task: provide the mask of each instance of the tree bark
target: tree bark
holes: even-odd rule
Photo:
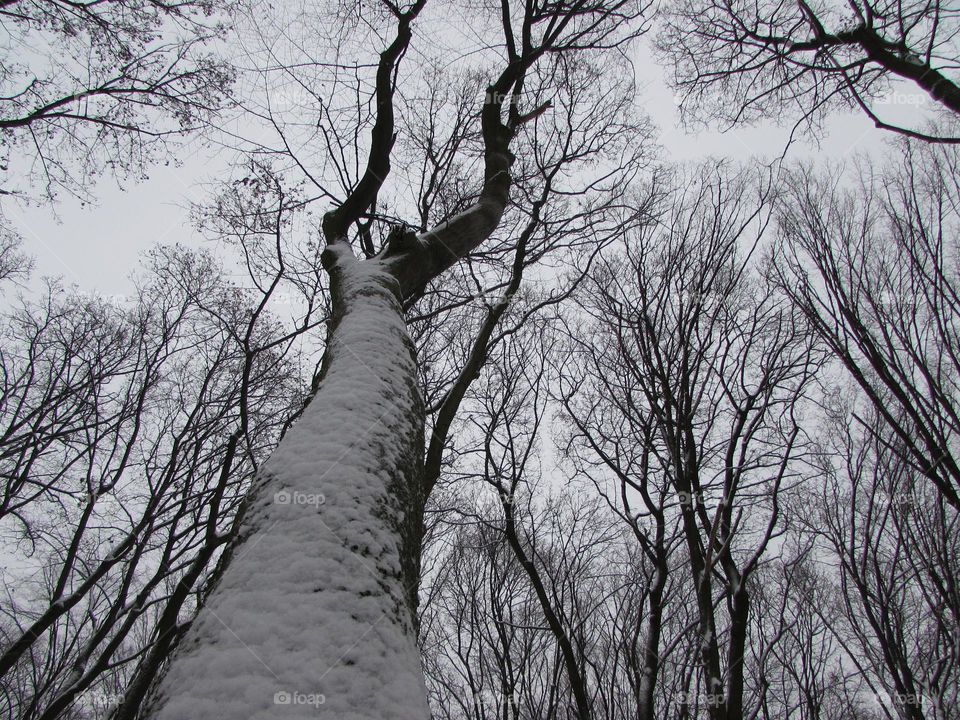
[[[334,312],[319,391],[297,424],[291,429],[261,473],[237,539],[230,547],[231,558],[177,652],[152,704],[152,716],[161,720],[220,718],[315,718],[319,708],[327,716],[346,719],[430,717],[416,641],[415,612],[423,502],[421,487],[424,411],[417,383],[415,353],[403,321],[397,280],[377,261],[358,261],[344,243],[325,250],[324,263],[330,273]]]

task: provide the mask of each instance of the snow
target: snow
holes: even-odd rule
[[[316,397],[265,467],[231,563],[183,642],[160,688],[154,717],[167,720],[298,718],[334,717],[349,720],[392,718],[426,720],[429,716],[419,657],[403,585],[396,527],[400,522],[396,492],[390,487],[411,451],[417,452],[422,414],[415,381],[415,362],[397,301],[389,288],[395,282],[372,261],[360,262],[342,252],[336,259],[341,275],[344,314],[330,341],[331,362]]]

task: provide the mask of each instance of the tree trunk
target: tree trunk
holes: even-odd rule
[[[403,321],[397,281],[378,260],[359,262],[345,244],[334,244],[323,255],[330,276],[334,311],[319,391],[260,474],[240,533],[229,549],[231,558],[173,659],[152,702],[151,716],[163,720],[219,718],[315,718],[319,711],[337,719],[388,718],[424,720],[430,716],[416,639],[415,614],[423,504],[421,487],[424,411],[417,384],[415,352]]]
[[[660,550],[655,579],[651,585],[647,623],[648,633],[644,643],[642,677],[637,696],[637,720],[655,720],[656,691],[660,667],[660,640],[662,632],[664,604],[663,597],[668,575],[665,553]],[[662,541],[658,544],[662,547]]]

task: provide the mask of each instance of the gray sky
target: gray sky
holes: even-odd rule
[[[203,242],[189,225],[188,202],[205,197],[204,183],[223,173],[228,165],[229,153],[192,142],[180,155],[180,166],[154,166],[144,182],[125,181],[123,190],[111,179],[102,180],[92,194],[100,199],[97,206],[84,206],[73,198],[63,198],[52,213],[50,206],[9,207],[8,213],[25,240],[25,248],[36,260],[34,281],[44,277],[61,277],[67,285],[75,284],[81,290],[112,295],[123,295],[130,289],[129,274],[136,269],[139,257],[154,244],[178,242],[193,245]],[[714,154],[744,161],[753,158],[767,161],[782,154],[790,127],[761,126],[728,132],[688,133],[681,128],[673,93],[666,82],[667,69],[658,65],[646,42],[638,46],[635,55],[639,89],[636,100],[659,127],[660,139],[668,159],[687,161]],[[833,115],[828,121],[818,147],[803,137],[790,151],[788,157],[841,159],[855,152],[876,153],[893,135],[876,129],[863,115],[852,113]],[[880,104],[889,119],[915,117],[930,100],[910,88],[896,89],[887,102]]]

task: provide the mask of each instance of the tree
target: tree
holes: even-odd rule
[[[194,0],[172,3],[132,0],[31,2],[27,0],[7,0],[0,5],[0,19],[6,39],[0,54],[0,134],[4,156],[1,194],[31,197],[30,187],[14,185],[14,178],[40,184],[42,194],[50,199],[63,190],[89,201],[92,179],[102,173],[139,175],[166,141],[193,131],[224,106],[234,74],[228,64],[204,47],[223,34],[225,6],[213,0]]]
[[[172,3],[149,0],[44,0],[4,0],[0,5],[0,22],[5,40],[0,48],[0,280],[12,274],[22,279],[29,274],[32,259],[15,250],[21,241],[9,218],[10,202],[54,202],[63,191],[85,202],[94,202],[93,187],[100,176],[143,178],[149,166],[161,159],[177,162],[170,145],[206,125],[227,106],[235,74],[229,63],[208,48],[226,33],[227,4],[214,0],[188,0]]]
[[[958,513],[931,484],[894,449],[899,442],[881,415],[871,408],[866,409],[867,426],[851,419],[851,411],[839,397],[830,408],[834,415],[819,463],[825,486],[805,492],[806,507],[816,509],[804,517],[807,531],[827,560],[813,580],[829,588],[833,601],[811,604],[823,627],[827,628],[851,666],[849,672],[864,684],[887,714],[914,720],[937,720],[955,716],[960,670],[956,630],[960,609],[954,589],[959,569],[956,559]],[[836,566],[836,574],[824,569]]]
[[[815,555],[839,570],[810,573],[834,600],[818,604],[818,616],[854,669],[846,671],[875,697],[886,717],[935,718],[951,715],[956,685],[956,605],[952,591],[945,591],[956,571],[951,545],[955,544],[958,489],[954,452],[956,429],[956,274],[953,259],[957,209],[954,147],[901,140],[893,147],[883,168],[864,159],[853,164],[857,180],[845,187],[843,167],[824,173],[793,169],[779,208],[779,236],[773,264],[777,281],[831,353],[855,390],[832,389],[823,394],[828,426],[818,464],[825,484],[804,502]],[[809,518],[809,507],[820,509]]]
[[[958,431],[957,358],[960,288],[953,258],[960,197],[956,184],[957,155],[952,147],[920,147],[905,141],[882,173],[866,162],[857,168],[860,179],[855,192],[839,186],[839,177],[795,170],[781,206],[780,229],[781,239],[775,262],[781,286],[871,402],[897,440],[889,445],[905,464],[928,478],[947,502],[960,509],[960,468],[954,447]]]
[[[40,303],[27,301],[3,318],[0,454],[0,527],[15,561],[4,573],[0,686],[11,716],[52,719],[92,711],[102,716],[135,717],[144,695],[201,600],[207,580],[233,530],[234,520],[254,473],[281,436],[304,399],[298,340],[322,321],[321,270],[303,248],[287,249],[282,237],[296,218],[297,199],[263,168],[249,168],[243,183],[230,184],[217,203],[217,236],[244,253],[249,289],[225,278],[224,267],[207,254],[174,248],[156,249],[132,296],[100,299],[53,286]],[[280,320],[270,311],[281,297],[298,298],[302,312],[294,322]],[[239,216],[235,210],[253,208],[249,195],[258,201],[259,213]]]
[[[814,2],[779,3],[714,0],[680,0],[670,5],[657,46],[673,65],[676,86],[681,94],[683,114],[733,125],[765,118],[781,118],[789,106],[801,117],[798,123],[818,121],[828,108],[849,107],[861,110],[880,128],[921,139],[953,143],[960,142],[954,124],[960,110],[960,80],[956,73],[960,52],[957,42],[960,13],[949,2],[900,2],[861,0],[846,3]],[[902,81],[927,94],[948,120],[942,128],[928,128],[884,118],[878,102],[882,95]]]
[[[811,123],[838,101],[871,113],[887,82],[916,82],[943,110],[943,124],[891,128],[929,143],[903,140],[898,168],[857,165],[863,179],[851,195],[833,176],[793,169],[780,176],[712,164],[648,171],[649,127],[638,118],[626,44],[646,30],[645,4],[623,0],[457,6],[380,0],[372,4],[238,5],[233,16],[241,118],[219,136],[240,152],[232,174],[193,218],[227,256],[160,248],[131,298],[95,299],[53,287],[3,316],[0,356],[0,531],[17,556],[2,574],[0,685],[9,715],[40,720],[315,716],[522,720],[529,717],[825,720],[950,717],[957,681],[957,473],[954,464],[956,163],[953,144],[956,11],[937,5],[850,5],[852,29],[833,6],[751,6],[685,0],[668,13],[663,50],[674,55],[690,109],[738,122],[758,118],[789,98]],[[150,152],[222,108],[232,71],[202,48],[217,47],[221,6],[112,0],[88,4],[0,2],[15,41],[44,37],[63,53],[33,53],[3,70],[38,78],[1,101],[14,174],[79,194],[96,171],[141,169]],[[15,237],[0,234],[0,281],[24,277]],[[836,379],[845,370],[854,383],[848,407]]]
[[[610,518],[591,499],[584,502],[554,498],[541,504],[522,488],[513,499],[520,506],[512,521],[505,519],[500,508],[490,503],[489,493],[481,493],[479,506],[463,514],[445,549],[442,573],[426,585],[434,600],[423,616],[425,633],[422,638],[431,695],[440,716],[454,718],[585,717],[577,696],[586,688],[575,689],[571,682],[585,674],[592,676],[586,713],[590,717],[615,717],[604,712],[611,700],[621,700],[626,683],[618,683],[615,674],[594,675],[594,670],[602,671],[609,645],[602,645],[608,627],[604,611],[616,612],[610,595],[627,602],[636,586],[610,566],[624,559],[617,556]],[[507,522],[513,522],[528,556],[521,562],[505,532]],[[561,644],[570,644],[576,656],[577,673],[571,677]]]
[[[257,362],[253,382],[273,385],[279,393],[266,401],[281,405],[261,413],[262,401],[255,402],[255,431],[238,447],[238,437],[229,438],[240,394],[249,391],[249,382],[232,387],[228,379],[240,373],[231,337],[204,323],[187,280],[180,289],[169,284],[146,289],[145,304],[126,312],[110,304],[55,296],[38,308],[26,308],[8,321],[4,355],[3,526],[6,537],[27,562],[47,569],[34,580],[15,571],[3,580],[6,592],[17,589],[5,606],[4,650],[0,664],[8,699],[20,717],[55,717],[88,690],[116,695],[120,690],[102,691],[98,684],[104,674],[122,677],[150,644],[132,638],[155,628],[164,636],[156,613],[167,604],[189,603],[208,558],[222,546],[249,463],[278,430],[288,406],[282,387],[290,381],[282,363],[273,365],[271,374]],[[208,295],[215,289],[202,267],[180,257],[175,273],[190,273]],[[30,668],[46,668],[22,692],[13,690],[12,680]],[[227,297],[221,296],[226,318],[232,314]]]
[[[425,492],[423,485],[424,406],[417,384],[417,364],[403,318],[403,303],[494,233],[508,204],[513,160],[509,142],[548,109],[545,103],[521,109],[529,80],[548,78],[567,55],[615,49],[637,34],[641,7],[628,3],[528,4],[521,12],[505,2],[495,19],[502,31],[503,65],[487,88],[480,113],[484,184],[468,206],[423,233],[397,226],[367,260],[357,260],[349,238],[355,225],[365,219],[389,172],[395,132],[394,101],[397,64],[411,42],[413,24],[425,6],[422,1],[404,8],[385,3],[380,11],[395,24],[395,35],[378,59],[374,81],[376,108],[364,170],[346,196],[323,219],[323,263],[331,279],[332,317],[318,390],[306,411],[290,431],[256,482],[237,536],[203,610],[185,636],[157,692],[155,717],[270,716],[279,712],[305,714],[322,701],[326,709],[342,717],[425,717],[429,714],[415,641],[415,612]],[[278,503],[278,494],[305,502]],[[246,640],[238,644],[235,629],[243,629]]]
[[[809,332],[794,317],[787,300],[751,266],[751,257],[769,222],[771,186],[764,179],[725,175],[723,169],[706,165],[690,178],[679,177],[658,221],[645,227],[638,238],[626,242],[622,256],[606,256],[578,294],[586,320],[571,316],[570,343],[558,368],[558,397],[572,425],[566,451],[575,457],[579,471],[601,489],[613,509],[629,524],[657,573],[650,596],[649,617],[656,624],[663,615],[663,590],[678,531],[686,552],[699,624],[693,646],[700,662],[700,681],[680,694],[679,712],[705,712],[712,719],[737,718],[746,713],[745,676],[754,575],[764,562],[768,545],[785,531],[780,505],[782,496],[803,478],[802,458],[807,444],[798,418],[812,379],[822,360]],[[659,671],[659,625],[646,627],[644,716],[655,716],[653,686]]]

